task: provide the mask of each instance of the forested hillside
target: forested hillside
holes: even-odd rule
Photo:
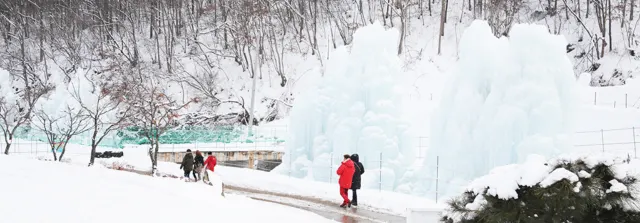
[[[353,33],[358,27],[378,21],[399,31],[398,54],[404,59],[407,76],[415,78],[428,73],[446,73],[457,58],[457,43],[464,27],[474,19],[487,19],[497,35],[507,35],[512,23],[533,23],[546,24],[550,32],[565,35],[568,41],[567,50],[574,63],[576,75],[587,72],[592,74],[592,86],[618,85],[637,72],[637,39],[638,13],[636,0],[593,0],[587,1],[561,0],[535,1],[513,0],[356,0],[352,1],[334,0],[31,0],[4,0],[0,4],[0,67],[9,72],[13,83],[2,88],[13,88],[21,97],[19,116],[27,122],[37,101],[48,96],[56,86],[52,80],[61,75],[66,83],[78,76],[86,76],[107,101],[116,98],[167,95],[175,105],[188,105],[178,111],[182,124],[247,123],[251,108],[252,78],[256,78],[256,122],[269,121],[285,117],[297,93],[313,82],[309,77],[320,77],[333,49],[351,42]],[[151,92],[132,92],[144,88]]]

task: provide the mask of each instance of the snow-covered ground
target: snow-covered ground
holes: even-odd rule
[[[225,185],[253,189],[263,191],[318,199],[320,200],[333,202],[338,206],[341,200],[337,183],[333,184],[289,177],[285,175],[248,169],[222,166],[216,167],[216,173],[220,175]],[[441,208],[443,203],[437,204],[431,200],[395,192],[364,189],[358,191],[358,202],[361,208],[365,208],[378,211],[404,216],[409,208]],[[160,172],[181,176],[182,172],[179,168],[179,164],[161,162],[158,167]],[[362,177],[367,177],[366,174]]]
[[[280,205],[253,200],[242,196],[230,195],[223,197],[210,186],[204,184],[186,183],[178,180],[166,178],[154,178],[126,172],[109,170],[98,166],[93,168],[79,167],[57,162],[44,162],[12,156],[0,155],[0,177],[3,181],[0,185],[0,214],[2,222],[23,223],[57,222],[62,223],[80,223],[91,222],[95,223],[132,222],[197,222],[204,221],[227,222],[333,222],[312,213]],[[249,210],[252,214],[243,214]]]

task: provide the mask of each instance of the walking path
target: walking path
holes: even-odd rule
[[[310,211],[329,219],[344,223],[402,223],[406,222],[406,218],[401,216],[397,216],[365,209],[361,208],[340,208],[338,203],[329,202],[313,198],[276,193],[261,191],[253,189],[237,187],[225,184],[225,192],[242,195],[258,200],[284,205]]]
[[[405,217],[388,214],[374,211],[363,208],[340,208],[338,203],[331,202],[315,198],[279,193],[263,191],[250,188],[241,187],[233,185],[224,184],[224,193],[236,194],[246,196],[253,199],[296,208],[301,209],[315,213],[328,219],[343,223],[406,223]],[[151,175],[148,171],[129,170],[125,170],[143,175],[149,176]]]

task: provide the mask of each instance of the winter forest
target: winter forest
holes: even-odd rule
[[[81,162],[86,171],[103,164],[99,154],[108,142],[139,149],[152,176],[182,175],[177,156],[198,143],[211,143],[219,138],[235,138],[254,147],[246,150],[224,140],[223,150],[258,151],[258,137],[271,137],[279,143],[269,144],[277,162],[266,173],[242,172],[255,167],[229,168],[220,157],[219,179],[237,189],[243,186],[273,192],[283,188],[297,196],[330,197],[337,179],[335,169],[343,163],[342,154],[358,154],[368,172],[362,179],[364,208],[387,210],[397,217],[411,205],[442,206],[442,197],[453,198],[441,217],[444,222],[510,222],[510,211],[492,208],[518,201],[518,196],[534,200],[539,193],[583,193],[583,187],[606,192],[567,197],[558,207],[593,202],[597,204],[575,207],[585,213],[606,213],[567,218],[565,222],[601,218],[610,211],[602,208],[608,205],[621,210],[620,199],[638,200],[631,188],[640,176],[632,171],[637,165],[636,129],[640,123],[640,82],[634,80],[640,69],[638,0],[163,0],[1,0],[0,5],[0,131],[0,166],[23,162],[3,155],[25,155],[27,147],[15,148],[29,136],[38,135],[37,143],[46,144],[48,158],[61,164],[72,155],[66,147],[87,148]],[[551,202],[540,198],[525,215],[556,219],[544,204]],[[285,134],[251,135],[262,126],[276,126],[287,122]],[[555,157],[562,152],[596,152],[601,155],[577,158]],[[626,159],[604,157],[606,143],[613,144]],[[130,162],[131,172],[141,171],[127,154],[116,162]],[[172,144],[172,161],[162,158],[161,150]],[[603,219],[625,219],[617,212]],[[169,142],[166,137],[178,135],[186,138]],[[167,191],[188,186],[176,184]],[[0,202],[0,211],[11,209]]]

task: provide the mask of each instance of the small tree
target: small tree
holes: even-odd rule
[[[71,139],[75,136],[82,134],[90,129],[88,118],[83,109],[79,108],[73,108],[72,106],[66,105],[63,109],[57,113],[50,113],[40,110],[35,113],[36,122],[34,122],[35,126],[46,135],[48,144],[50,145],[54,160],[62,161],[66,151],[66,147]],[[57,157],[56,150],[60,149],[61,153]]]
[[[0,130],[2,130],[6,146],[5,147],[4,154],[8,155],[16,132],[20,127],[30,122],[32,114],[38,100],[52,89],[51,86],[47,85],[40,79],[35,76],[25,74],[18,78],[7,71],[0,68],[0,80],[2,95],[0,95]]]
[[[35,113],[35,120],[32,125],[37,129],[44,133],[47,139],[48,144],[50,145],[50,149],[52,153],[54,161],[58,161],[58,157],[56,153],[58,143],[59,143],[62,137],[58,133],[55,128],[60,118],[57,114],[52,114],[42,110],[37,110]]]
[[[180,102],[169,95],[165,84],[159,84],[159,80],[156,80],[157,76],[151,76],[143,77],[140,73],[132,83],[138,83],[128,93],[126,97],[127,104],[131,107],[133,115],[129,116],[130,123],[141,128],[139,134],[146,138],[150,144],[149,153],[152,165],[152,171],[155,175],[157,168],[157,157],[159,149],[159,141],[161,136],[168,130],[175,127],[179,124],[177,120],[178,116],[178,112],[192,103],[197,103],[198,99],[194,98],[185,102]]]
[[[123,125],[125,121],[130,113],[130,107],[123,103],[122,97],[114,91],[109,90],[106,84],[100,84],[98,77],[88,77],[85,75],[80,75],[71,82],[71,95],[78,103],[84,112],[90,127],[88,131],[91,133],[91,154],[88,166],[93,166],[95,159],[96,149],[103,139],[114,130]]]
[[[62,77],[60,77],[55,90],[50,94],[46,100],[40,100],[35,113],[35,119],[32,123],[32,126],[44,133],[50,146],[53,155],[54,161],[60,160],[61,161],[66,151],[66,146],[71,138],[88,130],[88,126],[87,117],[84,111],[77,102],[73,100],[69,100],[70,94],[67,88],[67,84],[62,81]],[[56,150],[62,149],[60,156],[57,157]]]

